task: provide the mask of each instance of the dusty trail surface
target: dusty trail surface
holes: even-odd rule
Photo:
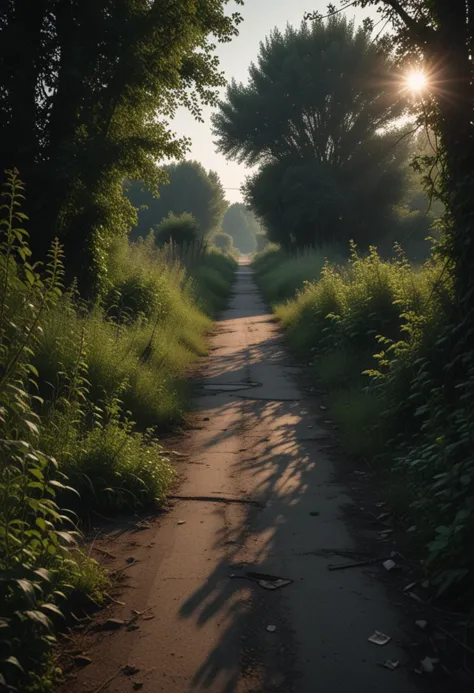
[[[121,604],[103,617],[119,619],[116,630],[85,635],[81,647],[93,661],[62,687],[61,693],[124,693],[130,691],[180,693],[205,690],[214,693],[415,693],[413,676],[403,666],[406,656],[396,643],[404,639],[398,612],[392,607],[381,583],[365,568],[329,572],[328,564],[353,560],[357,548],[343,518],[343,508],[351,501],[347,490],[336,481],[333,465],[324,449],[328,442],[316,416],[308,411],[304,391],[297,383],[296,369],[288,364],[276,327],[257,291],[249,266],[240,265],[231,304],[219,322],[197,397],[196,426],[184,436],[182,469],[185,479],[177,493],[193,500],[175,500],[172,510],[157,520],[125,532],[118,532],[108,547],[122,567],[129,558]],[[247,569],[291,579],[293,583],[273,592],[237,576]],[[376,629],[392,636],[391,642],[382,648],[367,641]],[[400,660],[401,666],[393,672],[380,666],[386,659]]]

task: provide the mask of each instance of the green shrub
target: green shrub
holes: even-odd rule
[[[214,246],[226,254],[231,254],[235,252],[234,245],[232,237],[228,234],[223,232],[216,232],[212,237],[212,242]]]
[[[197,241],[201,235],[199,224],[193,215],[188,213],[183,213],[179,215],[175,215],[171,212],[156,227],[156,243],[161,246],[170,243],[175,244],[179,246],[192,244]]]

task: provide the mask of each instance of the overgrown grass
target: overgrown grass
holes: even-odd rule
[[[25,690],[33,680],[43,691],[52,683],[53,669],[48,666],[48,653],[55,641],[54,632],[63,615],[79,601],[101,602],[107,580],[97,563],[81,551],[78,518],[92,511],[107,512],[141,507],[150,503],[163,503],[174,472],[156,436],[159,432],[182,419],[188,405],[184,384],[189,366],[206,348],[205,335],[211,325],[211,316],[223,306],[230,289],[235,262],[215,252],[209,253],[203,245],[180,252],[172,248],[157,249],[150,239],[137,244],[117,243],[109,256],[109,289],[94,306],[81,302],[73,287],[63,293],[62,249],[55,242],[46,268],[29,262],[30,254],[21,206],[23,189],[16,172],[9,172],[0,221],[0,572],[0,686],[12,690]]]
[[[305,282],[313,282],[318,279],[327,258],[334,259],[340,258],[340,254],[336,246],[324,246],[318,249],[311,249],[297,250],[290,255],[276,246],[269,246],[268,248],[255,256],[254,265],[257,272],[257,278],[265,295],[270,304],[274,305],[286,299],[294,297],[302,288]]]
[[[389,498],[403,516],[412,536],[425,546],[424,564],[440,594],[459,581],[471,593],[474,576],[474,562],[470,548],[474,535],[474,470],[472,441],[474,433],[474,362],[465,356],[462,363],[457,358],[456,334],[450,327],[450,316],[453,310],[450,267],[436,255],[415,271],[398,250],[393,260],[383,260],[374,249],[361,257],[354,248],[346,264],[325,264],[317,279],[307,283],[307,258],[300,259],[273,251],[257,261],[255,265],[264,294],[273,302],[278,296],[290,299],[274,307],[292,347],[310,363],[318,380],[327,391],[331,415],[338,425],[344,449],[354,457],[382,465],[388,475]],[[294,286],[298,281],[300,290],[294,294]]]

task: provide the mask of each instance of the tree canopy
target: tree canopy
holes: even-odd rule
[[[253,212],[241,203],[234,203],[228,209],[224,217],[222,225],[223,231],[231,236],[235,247],[243,254],[249,254],[255,251],[257,244],[256,236],[260,230],[260,226]]]
[[[219,150],[228,157],[260,168],[247,181],[245,188],[246,202],[264,222],[271,240],[286,244],[293,242],[302,245],[350,237],[369,243],[378,220],[380,224],[403,193],[401,166],[404,155],[403,147],[398,145],[403,133],[395,131],[394,123],[406,107],[394,85],[394,67],[382,45],[372,40],[369,27],[355,28],[353,23],[342,17],[334,16],[326,22],[304,23],[298,28],[287,27],[284,33],[275,30],[261,45],[257,63],[250,66],[248,84],[231,83],[213,121]]]
[[[35,232],[32,238],[35,253],[44,256],[51,239],[58,234],[65,238],[68,269],[82,275],[83,286],[104,272],[106,251],[111,235],[125,233],[133,223],[134,210],[122,194],[122,179],[139,179],[155,186],[162,177],[154,161],[182,155],[188,146],[185,138],[176,138],[168,123],[179,105],[186,105],[196,118],[200,118],[200,104],[215,103],[218,88],[225,83],[214,52],[214,41],[228,42],[235,34],[241,18],[238,13],[226,14],[227,0],[69,0],[11,0],[0,15],[2,83],[0,91],[0,148],[4,168],[18,168],[27,186],[28,213]]]
[[[419,65],[425,70],[427,85],[423,100],[417,103],[419,120],[432,130],[439,139],[439,152],[425,159],[425,171],[438,164],[441,170],[437,187],[427,180],[432,194],[439,195],[449,212],[448,255],[453,260],[459,307],[463,316],[461,324],[472,324],[474,319],[474,201],[472,193],[474,182],[474,125],[472,115],[474,100],[474,62],[472,58],[474,39],[473,6],[472,0],[403,0],[357,0],[361,7],[376,5],[383,21],[392,27],[391,39],[399,61],[403,66],[411,62]],[[470,345],[474,344],[474,333],[469,336]]]
[[[207,172],[202,165],[195,161],[186,161],[164,167],[169,183],[159,186],[159,197],[155,196],[151,189],[141,182],[135,181],[127,185],[127,194],[132,203],[138,210],[138,225],[133,230],[131,237],[144,236],[164,218],[170,213],[177,215],[188,213],[193,215],[198,223],[203,236],[209,235],[220,227],[227,204],[224,191],[218,175],[212,171]]]

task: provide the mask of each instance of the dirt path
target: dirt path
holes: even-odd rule
[[[327,564],[355,559],[336,554],[357,549],[342,516],[345,505],[351,502],[346,490],[335,481],[333,465],[323,449],[327,442],[315,416],[306,411],[304,392],[297,386],[295,368],[289,366],[276,327],[259,296],[249,267],[240,265],[231,305],[219,322],[197,403],[196,429],[186,433],[184,467],[185,479],[178,494],[202,499],[176,501],[172,511],[143,531],[120,533],[111,549],[123,566],[126,556],[139,562],[124,571],[128,577],[121,598],[125,603],[106,616],[129,620],[132,609],[147,610],[130,628],[119,624],[117,631],[85,636],[82,645],[93,661],[61,689],[65,693],[142,691],[176,693],[205,690],[214,693],[415,693],[413,678],[403,666],[406,656],[396,643],[404,639],[399,614],[390,605],[383,587],[370,571],[362,568],[331,572]],[[273,592],[247,580],[229,578],[244,568],[289,578],[295,582]],[[391,635],[393,640],[383,648],[367,642],[375,629]],[[394,672],[378,666],[387,659],[400,660],[401,666]],[[112,677],[126,664],[137,669]],[[276,626],[276,632],[266,631],[269,625]]]

